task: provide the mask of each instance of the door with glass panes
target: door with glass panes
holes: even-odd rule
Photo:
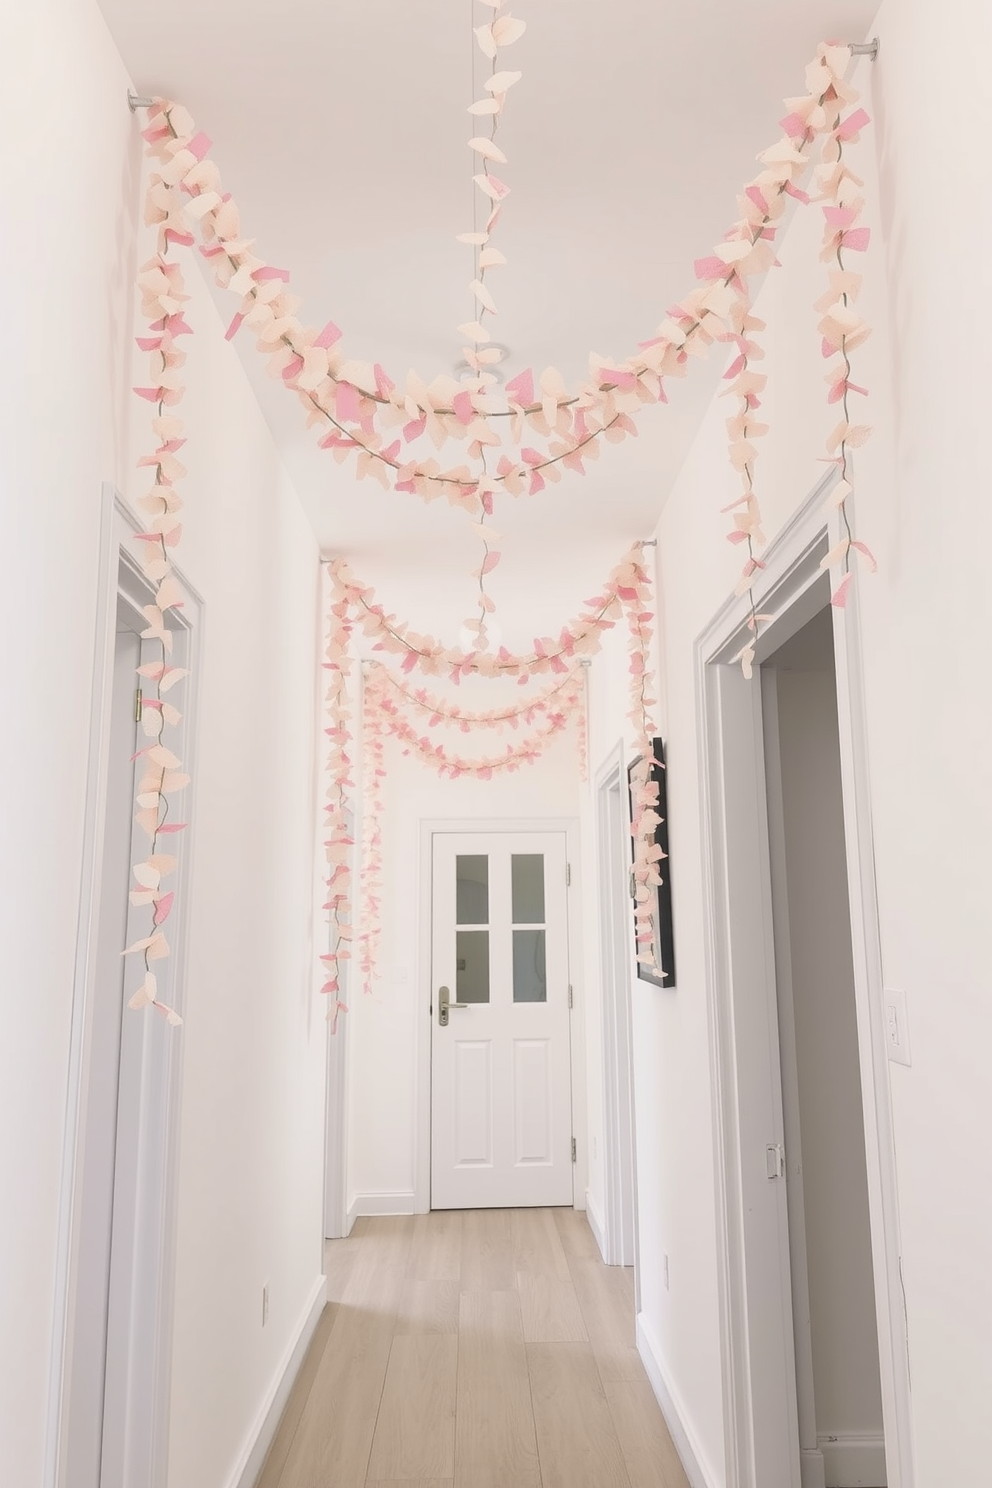
[[[552,832],[436,833],[433,838],[432,921],[432,1208],[570,1205],[573,1200],[565,833]]]

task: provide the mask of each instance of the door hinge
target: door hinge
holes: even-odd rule
[[[570,863],[566,863],[565,870],[565,879],[566,887],[569,887],[571,883],[571,870]]]
[[[577,1153],[576,1138],[573,1136],[571,1140],[571,1156],[573,1164],[577,1161]]]
[[[143,695],[141,687],[135,689],[134,702],[134,722],[140,722],[142,718],[143,702]]]
[[[767,1144],[765,1149],[766,1157],[766,1177],[770,1180],[785,1177],[785,1157],[783,1144]]]
[[[568,989],[568,1005],[569,1009],[572,1009],[574,1004],[573,999],[573,988],[571,984],[569,984]]]

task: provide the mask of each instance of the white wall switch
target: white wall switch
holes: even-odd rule
[[[887,1053],[890,1060],[907,1066],[911,1065],[911,1060],[905,992],[903,990],[886,988],[883,995],[884,1030]]]

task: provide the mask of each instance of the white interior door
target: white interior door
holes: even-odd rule
[[[573,1201],[565,833],[437,833],[433,839],[432,928],[432,1208],[570,1205]]]

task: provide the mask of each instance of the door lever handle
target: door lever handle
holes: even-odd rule
[[[438,989],[438,1016],[439,1026],[446,1027],[449,1020],[448,1016],[450,1008],[463,1009],[470,1005],[465,1002],[451,1002],[449,987],[443,986]]]

